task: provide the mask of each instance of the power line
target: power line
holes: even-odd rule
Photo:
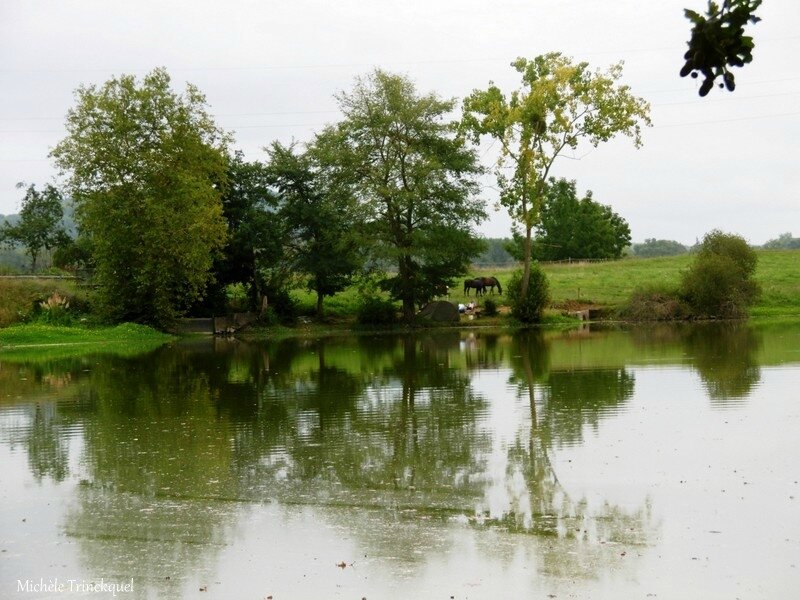
[[[277,70],[294,70],[353,68],[367,68],[376,66],[376,62],[346,62],[344,63],[319,63],[284,65],[269,64],[255,65],[179,67],[170,70],[174,72],[201,72]],[[11,73],[107,73],[111,72],[128,73],[151,72],[153,67],[147,68],[121,69],[113,67],[98,67],[94,68],[78,67],[74,68],[6,68],[0,69],[0,74]],[[510,57],[497,57],[450,58],[418,60],[390,60],[381,62],[388,65],[466,64],[493,62],[511,62],[516,56]],[[619,55],[671,51],[675,51],[675,46],[667,46],[644,48],[615,49],[581,52],[579,56],[592,56],[613,54]],[[774,38],[759,39],[759,44],[788,41],[800,39],[800,35]],[[568,56],[572,53],[563,52]]]
[[[701,125],[732,122],[772,118],[783,117],[800,115],[800,111],[795,112],[767,115],[761,115],[735,118],[701,121],[681,123],[654,126],[654,129]]]

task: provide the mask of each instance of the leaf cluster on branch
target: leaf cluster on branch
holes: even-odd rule
[[[747,23],[756,23],[762,19],[754,15],[755,10],[761,5],[762,0],[723,0],[721,6],[710,0],[705,16],[686,8],[685,15],[693,24],[687,51],[684,56],[686,61],[680,72],[681,78],[691,74],[692,79],[702,74],[704,79],[699,89],[699,96],[706,96],[712,88],[717,78],[723,78],[718,87],[724,87],[731,91],[735,89],[735,76],[729,69],[733,67],[740,67],[752,61],[752,52],[754,45],[752,37],[744,35],[744,28]]]

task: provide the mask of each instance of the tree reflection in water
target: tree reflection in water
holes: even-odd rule
[[[573,500],[561,484],[551,459],[551,451],[561,446],[581,443],[586,426],[596,429],[602,416],[612,414],[632,396],[635,378],[624,369],[578,370],[563,371],[550,369],[549,343],[539,330],[516,334],[511,342],[512,370],[511,381],[530,412],[526,431],[519,429],[505,447],[507,458],[504,470],[492,487],[506,493],[505,503],[496,503],[494,510],[487,510],[487,517],[515,531],[531,531],[541,535],[581,540],[591,543],[582,549],[589,554],[576,553],[573,557],[580,565],[563,556],[550,556],[551,568],[579,569],[583,572],[603,549],[595,547],[598,543],[644,544],[651,532],[649,507],[645,501],[641,508],[631,513],[607,504],[597,508],[590,507],[585,499]]]
[[[688,328],[683,336],[687,354],[693,357],[693,364],[701,378],[712,402],[721,405],[736,403],[746,398],[761,379],[761,372],[758,361],[758,352],[761,346],[761,335],[746,323],[740,322],[707,323],[702,327]]]
[[[563,445],[580,444],[584,432],[627,401],[633,391],[633,377],[624,369],[562,371],[551,367],[549,343],[539,331],[511,336],[465,334],[452,331],[419,335],[365,337],[249,344],[223,341],[184,343],[136,358],[104,357],[73,384],[79,411],[71,417],[83,431],[81,484],[65,520],[65,531],[79,541],[89,573],[132,573],[139,589],[154,587],[169,595],[191,574],[212,564],[217,552],[228,542],[241,514],[240,503],[274,501],[289,505],[338,508],[328,516],[377,555],[402,555],[421,562],[420,543],[443,549],[443,530],[461,526],[534,534],[578,543],[568,558],[548,544],[540,545],[542,568],[554,571],[577,569],[590,573],[609,552],[600,542],[643,543],[648,535],[647,505],[631,515],[610,505],[597,508],[573,499],[560,484],[549,453]],[[59,428],[50,428],[29,447],[41,474],[64,478]],[[476,387],[476,378],[487,376],[500,382],[492,392]],[[354,518],[355,511],[368,511],[374,518]],[[394,528],[397,519],[406,522],[403,535]],[[523,408],[522,413],[503,413],[510,405]]]

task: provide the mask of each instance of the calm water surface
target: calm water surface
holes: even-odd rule
[[[384,598],[463,599],[526,598],[791,599],[800,594],[800,325],[707,325],[519,334],[460,331],[407,336],[362,336],[256,344],[221,340],[186,341],[141,355],[99,354],[65,355],[63,349],[0,355],[0,598],[112,598],[111,585],[120,598],[380,599]]]

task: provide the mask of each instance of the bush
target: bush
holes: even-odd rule
[[[745,316],[749,307],[755,302],[760,292],[759,286],[753,279],[757,262],[757,256],[754,250],[750,248],[742,237],[714,230],[705,236],[693,263],[682,279],[680,291],[683,298],[690,307],[694,317],[707,317],[734,318]]]
[[[690,315],[690,311],[682,299],[678,290],[667,286],[652,285],[635,289],[628,302],[620,312],[620,317],[627,320],[638,321],[663,321],[685,319]]]
[[[522,272],[518,270],[513,273],[509,282],[507,292],[512,316],[523,323],[537,323],[541,321],[544,310],[550,302],[548,281],[544,272],[538,265],[532,264],[528,292],[523,299],[522,294]]]
[[[484,307],[483,314],[486,316],[495,316],[498,314],[498,310],[497,305],[495,301],[491,299],[485,299],[483,305],[484,303]]]
[[[357,320],[360,325],[394,325],[397,321],[397,310],[394,303],[390,300],[374,295],[367,295],[362,298],[357,311]]]
[[[37,319],[39,322],[51,325],[61,325],[66,326],[71,325],[73,320],[70,308],[70,303],[67,297],[55,292],[47,298],[38,302],[35,311],[38,312]]]
[[[279,320],[284,323],[293,323],[296,319],[298,315],[298,308],[297,303],[291,296],[288,290],[284,288],[267,290],[268,307],[272,309]]]

